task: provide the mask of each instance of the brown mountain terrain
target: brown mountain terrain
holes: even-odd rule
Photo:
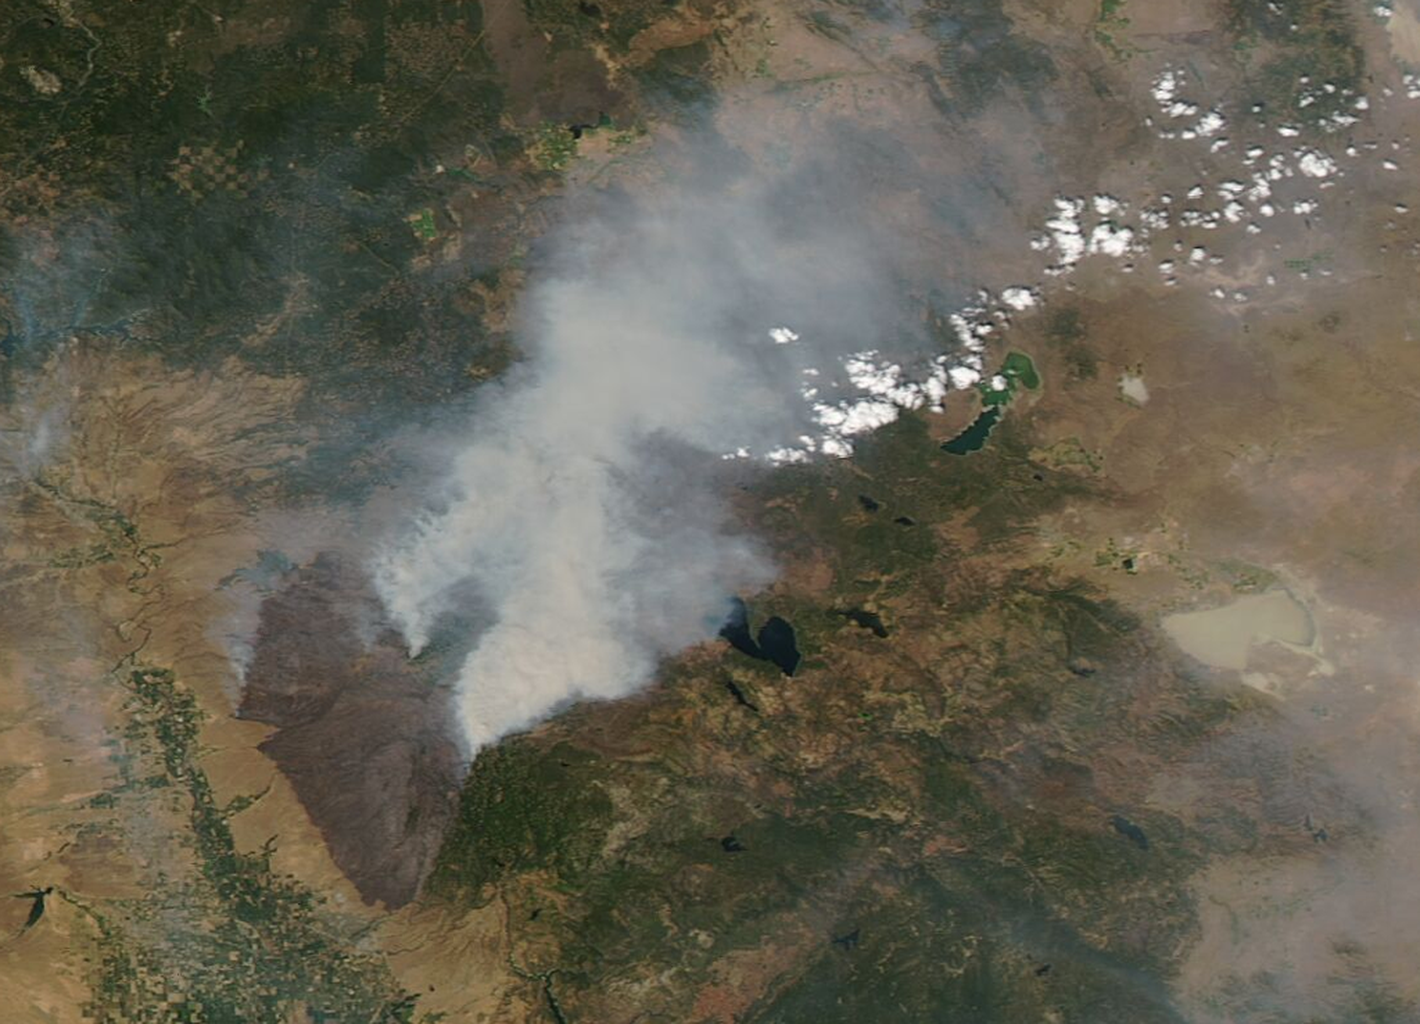
[[[930,0],[921,4],[689,3],[217,3],[116,12],[102,3],[20,0],[0,17],[0,893],[0,982],[15,1021],[1025,1021],[1417,1020],[1414,791],[1417,432],[1415,99],[1420,15],[1412,0],[1177,3]],[[716,639],[669,658],[642,694],[572,706],[464,762],[451,691],[465,637],[411,660],[370,586],[367,560],[407,494],[439,472],[448,422],[478,424],[477,388],[519,360],[518,297],[543,268],[541,240],[599,202],[671,192],[712,151],[741,168],[820,167],[805,217],[858,216],[896,241],[903,307],[952,352],[951,303],[1021,284],[1037,290],[985,337],[985,370],[1017,373],[1007,396],[969,387],[864,439],[853,458],[727,475],[724,500],[776,561],[777,582],[745,598],[751,633],[778,616],[802,657],[791,674]],[[1002,403],[974,451],[947,451],[992,402]]]

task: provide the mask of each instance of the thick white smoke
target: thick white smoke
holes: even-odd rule
[[[460,679],[462,721],[473,749],[530,724],[570,698],[621,696],[647,681],[659,657],[716,634],[733,591],[767,582],[773,570],[748,540],[725,534],[717,500],[704,482],[728,452],[766,453],[785,444],[800,444],[821,426],[802,397],[805,371],[842,365],[844,355],[881,344],[892,318],[890,291],[863,235],[779,219],[770,189],[733,185],[716,196],[685,193],[586,221],[524,297],[521,344],[528,358],[482,397],[441,497],[376,560],[375,573],[381,597],[415,654],[450,627],[475,633]],[[784,345],[783,324],[792,325],[800,340]],[[814,378],[831,388],[831,369]]]

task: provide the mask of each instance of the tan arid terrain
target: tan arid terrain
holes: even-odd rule
[[[270,835],[285,835],[274,862],[343,899],[348,890],[281,776],[255,748],[266,731],[232,719],[231,702],[237,683],[221,634],[235,609],[220,589],[222,567],[251,559],[260,543],[249,504],[233,485],[256,485],[302,444],[299,432],[283,427],[300,385],[254,375],[234,365],[219,374],[166,371],[153,361],[124,361],[77,344],[55,354],[46,371],[53,392],[34,394],[30,409],[63,409],[73,395],[85,400],[53,421],[52,445],[63,452],[27,451],[44,469],[6,489],[6,588],[10,596],[4,625],[6,790],[3,864],[8,891],[54,885],[61,898],[49,900],[40,944],[16,941],[30,905],[15,900],[4,910],[12,938],[4,952],[9,984],[36,995],[34,1019],[75,1019],[90,996],[85,978],[94,928],[87,908],[94,901],[135,899],[191,874],[190,856],[178,839],[185,827],[181,801],[153,800],[131,815],[97,798],[121,785],[122,734],[131,717],[122,680],[129,667],[155,658],[183,673],[205,708],[228,708],[202,731],[203,765],[220,800],[263,794],[233,825],[239,842],[255,849]],[[27,424],[17,416],[9,430],[26,432]],[[33,469],[20,465],[6,468],[17,476]]]
[[[610,1024],[861,1021],[1278,1022],[1420,1020],[1420,889],[1414,881],[1420,647],[1420,297],[1420,5],[1393,3],[965,0],[855,5],[777,0],[310,4],[303,12],[260,0],[160,11],[79,0],[23,0],[0,23],[0,484],[0,1018],[8,1022],[389,1022]],[[480,389],[526,357],[518,313],[566,224],[637,197],[672,198],[716,163],[789,194],[788,221],[864,223],[891,251],[896,316],[956,359],[980,347],[980,372],[945,398],[856,439],[854,455],[780,466],[718,461],[708,485],[774,565],[773,583],[744,594],[746,644],[712,638],[664,657],[651,685],[622,699],[563,702],[529,728],[472,753],[459,730],[456,677],[470,640],[442,633],[414,658],[381,597],[373,557],[481,414]],[[746,652],[775,620],[789,625],[795,669]],[[992,408],[986,441],[964,455],[948,449]]]

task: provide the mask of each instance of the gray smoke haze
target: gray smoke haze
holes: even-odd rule
[[[1195,1021],[1412,1020],[1417,990],[1412,964],[1420,935],[1420,891],[1414,883],[1414,860],[1420,831],[1415,812],[1417,734],[1414,680],[1384,674],[1372,659],[1290,694],[1273,728],[1245,727],[1212,753],[1261,791],[1265,817],[1296,830],[1295,842],[1212,859],[1195,879],[1201,930],[1181,964],[1180,986]],[[1367,1004],[1385,1009],[1372,1018],[1363,1013]]]
[[[487,612],[460,676],[462,722],[473,749],[529,724],[569,699],[618,697],[647,682],[659,657],[715,635],[725,616],[729,594],[770,581],[774,569],[749,539],[726,532],[716,497],[703,482],[735,451],[757,458],[783,445],[812,445],[822,426],[801,394],[808,379],[828,389],[845,354],[914,341],[900,332],[885,252],[848,216],[827,226],[797,217],[779,182],[729,174],[699,176],[633,205],[608,199],[558,242],[549,265],[524,298],[520,344],[528,357],[507,378],[487,387],[439,500],[379,555],[374,569],[380,594],[415,655],[429,645],[446,613]],[[784,325],[799,337],[786,343]]]
[[[19,381],[0,417],[0,473],[7,486],[18,486],[40,474],[50,461],[60,456],[67,444],[70,428],[73,383],[61,342],[58,355],[48,362],[44,374]]]

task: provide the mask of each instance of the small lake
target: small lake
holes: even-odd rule
[[[760,629],[756,638],[750,631],[748,608],[740,598],[733,598],[730,617],[719,632],[734,648],[753,658],[775,664],[787,676],[793,676],[801,659],[792,625],[782,617],[774,616],[767,620]]]
[[[1001,406],[993,405],[980,414],[968,428],[956,437],[942,444],[941,449],[953,455],[964,455],[982,449],[1001,414]]]

